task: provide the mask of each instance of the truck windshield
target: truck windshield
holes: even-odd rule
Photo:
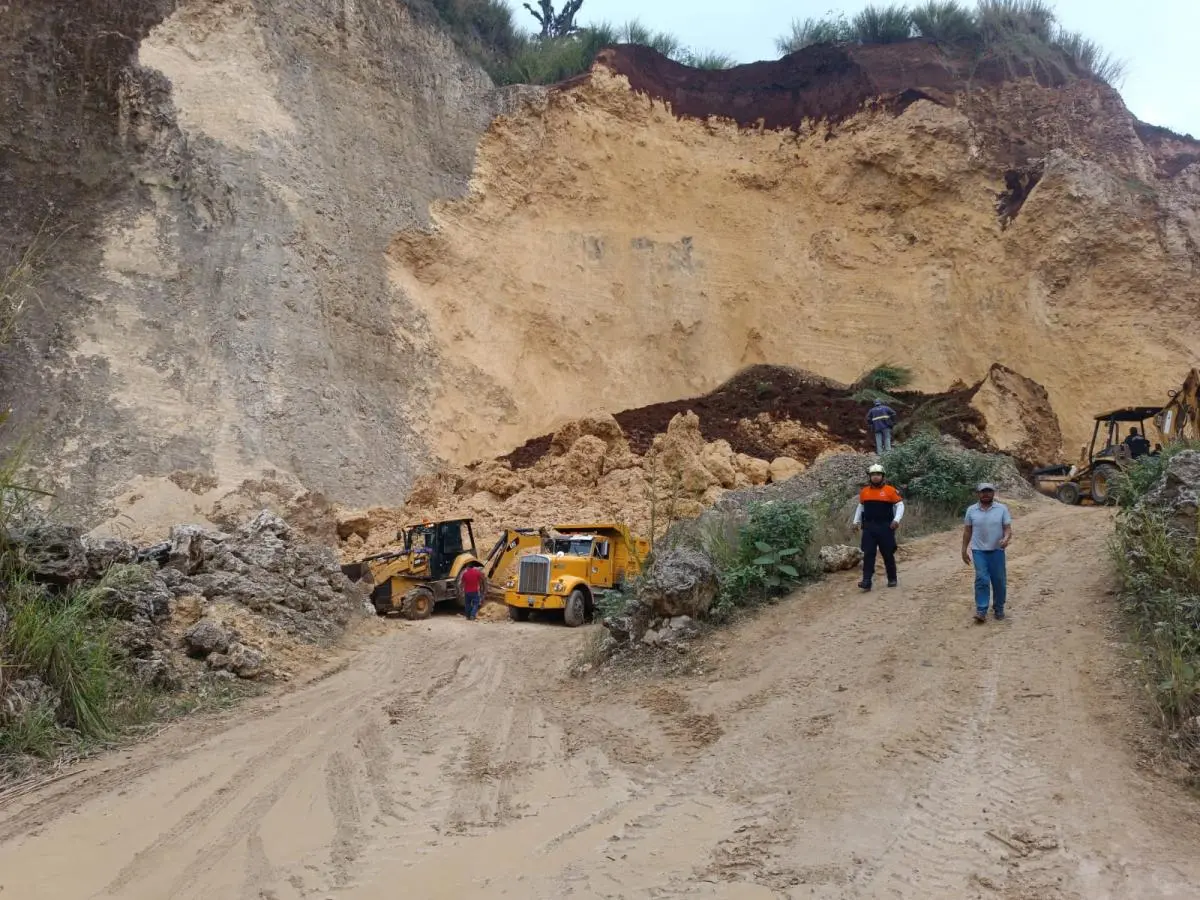
[[[580,539],[576,538],[560,540],[554,540],[550,549],[551,553],[557,554],[562,551],[565,555],[578,556],[586,556],[590,557],[592,554],[592,539],[590,537]]]

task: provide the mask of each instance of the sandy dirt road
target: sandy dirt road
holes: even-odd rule
[[[218,721],[183,725],[142,746],[94,762],[36,794],[0,800],[0,898],[60,900],[482,898],[1007,898],[1011,900],[1196,897],[1200,881],[1200,829],[1196,801],[1139,766],[1135,746],[1142,713],[1126,676],[1103,559],[1106,513],[1037,503],[1019,516],[1010,566],[1014,587],[1007,624],[971,625],[970,575],[958,559],[956,536],[919,541],[903,556],[900,589],[860,596],[849,573],[800,593],[740,627],[713,635],[695,651],[694,674],[676,678],[566,679],[566,670],[588,634],[546,624],[470,623],[452,617],[395,629],[354,655],[344,670]]]

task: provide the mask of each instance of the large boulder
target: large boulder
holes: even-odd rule
[[[265,657],[263,653],[236,641],[228,647],[228,668],[241,678],[248,679],[254,678],[263,673],[265,665]]]
[[[88,576],[89,566],[80,528],[53,524],[38,524],[10,536],[11,541],[19,548],[20,556],[26,570],[35,581],[60,586],[66,586]]]
[[[719,589],[718,572],[712,560],[699,551],[686,548],[674,548],[656,555],[652,563],[644,572],[638,586],[638,598],[648,606],[655,617],[689,616],[694,619],[705,616]]]
[[[99,538],[86,537],[82,539],[88,566],[88,577],[99,580],[112,566],[134,563],[138,555],[137,547],[131,543],[117,538]]]
[[[188,629],[183,635],[183,639],[190,655],[200,658],[204,658],[213,653],[226,653],[231,643],[231,635],[221,623],[209,618],[202,618]]]
[[[769,468],[770,482],[775,483],[783,482],[804,472],[805,468],[804,464],[794,458],[784,456],[775,458],[770,464]]]
[[[850,570],[861,564],[863,560],[863,553],[860,548],[847,545],[832,545],[821,548],[818,555],[822,569],[825,573],[829,573]]]
[[[736,463],[738,471],[750,485],[765,485],[770,479],[770,462],[740,452],[736,457]]]
[[[195,525],[176,525],[171,528],[169,538],[171,544],[166,565],[188,575],[198,572],[215,551],[215,546],[223,542],[226,538],[225,534],[208,530]]]
[[[575,445],[580,438],[585,436],[597,438],[604,443],[606,450],[615,452],[619,455],[621,450],[628,450],[628,444],[622,430],[614,417],[607,413],[599,413],[568,422],[553,435],[549,450],[552,455],[559,456],[567,454]]]
[[[525,478],[513,471],[510,465],[501,461],[489,460],[481,463],[468,474],[461,488],[462,492],[472,494],[484,492],[503,500],[523,491],[529,485]]]
[[[148,622],[159,623],[168,618],[173,593],[161,575],[139,566],[125,565],[112,569],[96,589],[100,608],[106,615],[119,620],[132,621],[141,619]]]
[[[1200,451],[1188,450],[1177,454],[1167,461],[1162,476],[1156,484],[1139,502],[1139,508],[1143,510],[1150,509],[1166,516],[1172,524],[1187,534],[1194,536],[1197,532],[1197,518],[1200,513]]]

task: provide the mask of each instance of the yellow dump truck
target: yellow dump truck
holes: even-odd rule
[[[608,591],[619,590],[640,571],[642,561],[650,550],[648,541],[633,536],[625,526],[613,523],[568,523],[542,529],[539,536],[540,548],[519,555],[515,573],[506,580],[504,598],[511,618],[521,621],[527,619],[532,611],[562,610],[565,624],[570,627],[580,626],[592,615],[598,598]]]

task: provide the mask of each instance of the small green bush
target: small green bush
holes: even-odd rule
[[[860,391],[888,392],[905,387],[911,383],[913,378],[913,373],[911,368],[891,363],[884,363],[864,372],[852,386]]]
[[[724,533],[712,543],[723,548],[721,562],[710,553],[720,572],[720,593],[710,613],[717,621],[729,617],[735,610],[768,600],[785,592],[801,580],[817,573],[810,552],[818,521],[812,510],[801,502],[780,500],[751,505],[744,523],[738,528],[736,542],[730,541]]]
[[[967,451],[945,446],[936,432],[926,429],[884,454],[882,462],[890,479],[903,493],[907,502],[913,500],[928,504],[931,509],[939,509],[956,515],[961,514],[974,501],[976,484],[996,477],[999,461],[994,457],[973,451]]]
[[[678,61],[690,67],[703,70],[716,71],[728,69],[735,65],[735,60],[727,54],[714,51],[697,51],[688,49],[681,54]]]

